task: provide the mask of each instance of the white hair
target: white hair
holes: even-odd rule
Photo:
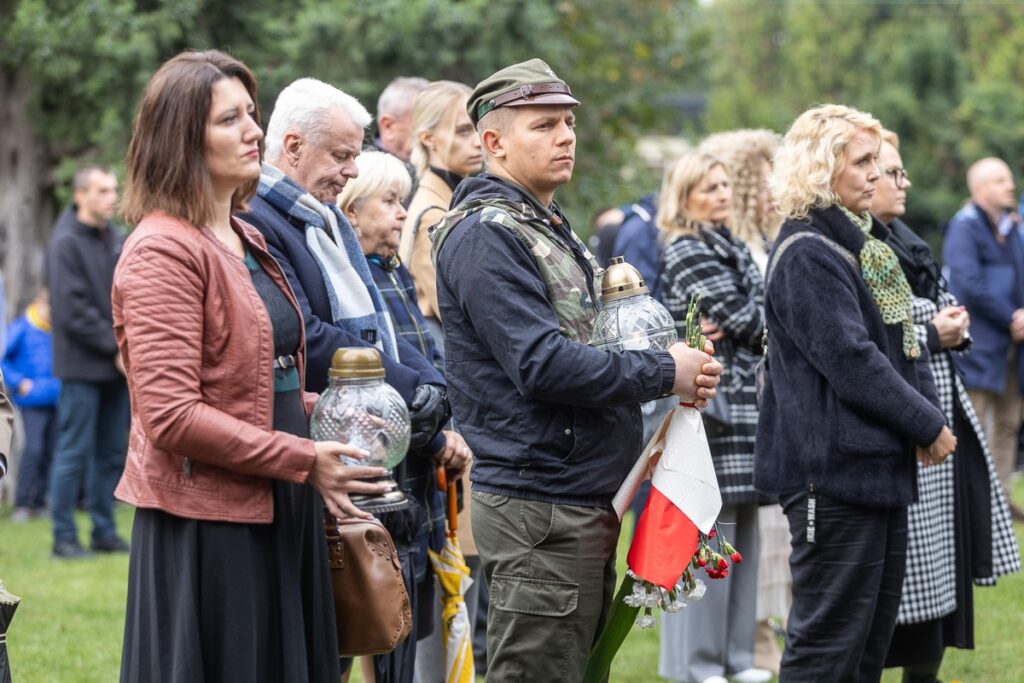
[[[430,84],[425,78],[415,77],[400,77],[391,81],[384,89],[378,99],[377,106],[377,113],[378,119],[385,114],[395,117],[401,117],[412,111],[417,95]]]
[[[265,138],[266,158],[270,161],[279,158],[283,150],[284,136],[290,132],[299,133],[315,142],[322,133],[332,111],[340,108],[359,128],[366,128],[372,120],[370,113],[355,98],[328,84],[313,78],[301,78],[286,86],[279,94],[269,121]]]

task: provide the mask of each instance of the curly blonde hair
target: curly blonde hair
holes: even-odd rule
[[[870,114],[842,105],[826,104],[813,107],[799,116],[792,125],[775,155],[773,171],[769,181],[770,190],[778,210],[783,217],[806,218],[811,209],[831,206],[839,201],[832,189],[833,182],[844,169],[844,153],[847,145],[861,131],[869,132],[881,143],[883,129],[879,121]]]
[[[712,169],[719,166],[725,168],[725,164],[717,158],[698,151],[693,151],[682,155],[666,169],[659,196],[656,223],[663,239],[667,240],[677,235],[694,233],[697,226],[685,213],[685,208],[690,196]]]
[[[765,129],[742,129],[713,134],[705,139],[698,149],[722,161],[732,184],[732,223],[730,227],[735,235],[752,248],[764,249],[764,241],[773,239],[781,226],[781,218],[771,207],[770,202],[763,201],[770,171],[766,172],[765,163],[770,166],[782,139],[776,132]]]

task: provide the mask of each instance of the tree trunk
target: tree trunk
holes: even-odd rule
[[[32,297],[42,272],[42,256],[53,218],[53,208],[50,200],[48,164],[44,146],[33,129],[30,107],[31,99],[31,77],[26,69],[0,67],[0,148],[0,267],[3,271],[8,318],[13,318]]]

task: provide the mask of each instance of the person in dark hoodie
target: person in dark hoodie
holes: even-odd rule
[[[534,59],[499,70],[475,87],[467,110],[481,137],[488,172],[460,183],[452,199],[452,210],[431,230],[440,310],[446,342],[446,368],[456,421],[473,451],[472,526],[491,596],[487,635],[488,678],[492,680],[579,681],[612,598],[619,523],[610,501],[641,450],[640,402],[671,393],[701,404],[713,395],[722,368],[704,351],[677,344],[667,351],[604,352],[588,345],[596,313],[596,282],[602,272],[553,200],[555,189],[571,180],[575,157],[574,107],[580,103],[544,61]]]
[[[968,349],[970,316],[949,291],[928,245],[901,220],[912,183],[904,167],[896,134],[886,130],[879,157],[881,173],[872,203],[872,213],[892,231],[887,242],[896,253],[913,292],[912,311],[918,341],[929,348],[931,369],[942,408],[958,437],[957,451],[942,465],[918,468],[919,498],[908,510],[909,535],[906,572],[896,627],[887,658],[887,667],[902,667],[904,683],[936,683],[946,647],[974,649],[973,584],[992,585],[998,577],[1020,569],[1020,558],[1007,504],[981,426],[965,387],[954,366],[952,352]]]
[[[842,105],[823,105],[809,110],[796,119],[777,153],[770,183],[773,199],[786,220],[771,251],[766,277],[767,370],[755,447],[755,488],[778,497],[790,524],[793,599],[779,679],[783,681],[879,681],[899,607],[907,550],[907,507],[916,497],[917,463],[941,464],[957,444],[939,408],[926,353],[915,334],[911,312],[912,293],[893,250],[883,242],[889,230],[868,213],[879,175],[877,162],[882,128],[874,117]]]
[[[55,233],[47,252],[47,274],[53,321],[53,374],[63,381],[58,406],[58,433],[51,483],[51,508],[54,534],[53,555],[59,558],[77,558],[88,554],[80,544],[73,515],[82,477],[86,476],[86,502],[93,526],[91,549],[98,552],[127,552],[128,544],[117,533],[113,514],[114,490],[124,468],[129,420],[129,397],[123,367],[113,331],[111,293],[114,270],[121,251],[122,237],[111,224],[117,200],[117,178],[109,171],[99,167],[85,167],[74,176],[75,223]]]

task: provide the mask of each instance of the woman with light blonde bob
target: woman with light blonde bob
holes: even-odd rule
[[[666,171],[656,222],[666,242],[659,285],[660,297],[681,329],[684,323],[691,294],[700,294],[702,318],[717,331],[713,341],[723,366],[717,411],[707,410],[703,418],[724,504],[718,520],[729,528],[730,539],[747,558],[732,569],[732,576],[683,613],[666,615],[662,629],[659,674],[674,681],[697,682],[725,681],[724,675],[743,683],[768,682],[771,672],[753,668],[758,551],[758,498],[753,486],[753,459],[757,412],[754,370],[759,359],[763,334],[763,279],[747,245],[732,232],[734,200],[730,178],[720,158],[694,151],[681,157]]]
[[[451,81],[438,81],[432,83],[417,96],[413,114],[413,146],[411,158],[419,179],[419,184],[408,210],[408,216],[404,225],[399,255],[408,268],[415,282],[420,308],[441,345],[439,315],[435,270],[430,255],[431,245],[427,230],[448,211],[454,189],[464,177],[478,173],[481,169],[483,160],[479,137],[467,113],[467,104],[471,89],[463,84]]]
[[[878,160],[882,129],[875,117],[842,105],[821,105],[798,116],[777,153],[770,183],[773,198],[786,219],[771,252],[766,277],[765,316],[768,333],[766,381],[760,405],[754,479],[759,491],[778,496],[791,528],[793,597],[779,679],[783,681],[880,681],[899,606],[907,550],[907,507],[915,495],[916,459],[927,465],[944,461],[957,445],[940,408],[926,358],[918,344],[911,316],[911,289],[891,248],[883,242],[887,230],[869,214],[879,175]]]

